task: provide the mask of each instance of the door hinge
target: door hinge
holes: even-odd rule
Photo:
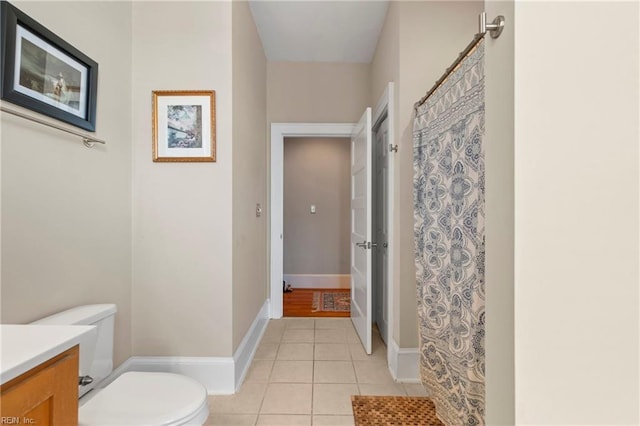
[[[390,152],[394,152],[397,153],[398,151],[398,145],[389,144],[389,150]]]

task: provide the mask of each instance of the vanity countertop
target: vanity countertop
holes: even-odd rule
[[[38,325],[34,324],[16,325],[10,325],[2,324],[0,328],[0,383],[3,384],[55,356],[80,343],[82,339],[90,337],[90,333],[96,335],[96,326],[66,325]]]

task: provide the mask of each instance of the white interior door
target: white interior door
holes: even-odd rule
[[[351,266],[351,319],[367,354],[371,354],[372,294],[372,281],[371,277],[372,259],[372,168],[371,164],[372,158],[372,115],[371,108],[367,108],[363,116],[357,125],[351,139],[351,254],[350,258]]]

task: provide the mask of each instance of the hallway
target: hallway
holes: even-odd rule
[[[349,289],[317,289],[295,288],[290,292],[283,293],[283,316],[288,318],[299,317],[314,317],[318,318],[335,317],[343,317],[350,318],[350,310],[342,311],[329,311],[315,310],[318,308],[314,306],[314,293],[340,293],[349,292]]]
[[[421,384],[403,384],[394,382],[387,367],[385,346],[377,333],[373,337],[372,356],[365,353],[349,318],[286,318],[270,321],[245,380],[238,393],[227,396],[209,396],[211,413],[207,425],[271,425],[275,426],[296,425],[312,426],[333,425],[354,425],[350,399],[350,395],[426,395]]]

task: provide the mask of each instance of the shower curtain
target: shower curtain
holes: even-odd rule
[[[484,60],[484,41],[480,41],[475,49],[416,112],[413,137],[414,147],[414,231],[420,341],[420,365],[421,379],[434,401],[438,417],[447,425],[484,425],[485,397],[484,373],[485,365],[484,220]]]

